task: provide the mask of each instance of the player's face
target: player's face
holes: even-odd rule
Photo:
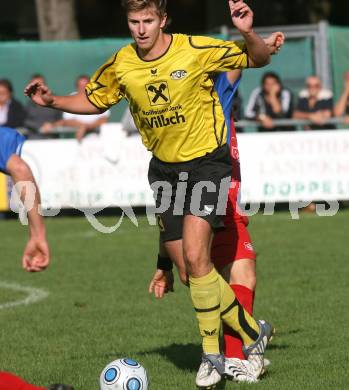
[[[11,94],[9,90],[4,86],[0,86],[0,105],[3,105],[7,103],[11,98]]]
[[[151,50],[157,42],[162,30],[165,26],[166,22],[166,16],[160,17],[153,5],[141,11],[133,12],[128,12],[128,24],[131,34],[139,49],[146,51]]]

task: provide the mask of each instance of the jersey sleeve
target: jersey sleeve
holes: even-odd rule
[[[25,137],[12,128],[0,127],[0,171],[7,174],[7,164],[12,155],[16,154],[16,155],[20,156],[21,154],[23,144],[25,141]]]
[[[197,58],[202,68],[207,72],[223,72],[235,69],[243,69],[249,67],[247,48],[243,41],[226,41],[209,37],[193,36],[189,36],[189,43]]]
[[[117,62],[118,58],[118,53],[116,53],[102,66],[97,70],[90,80],[85,89],[87,97],[91,103],[99,109],[106,110],[113,105],[118,103],[124,96],[120,88],[120,86],[116,76],[115,70],[115,66]]]

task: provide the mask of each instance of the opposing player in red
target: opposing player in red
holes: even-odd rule
[[[19,377],[7,372],[0,371],[0,390],[75,390],[72,386],[61,384],[57,384],[51,385],[47,387],[41,387],[29,384]]]
[[[238,208],[238,196],[240,188],[241,177],[238,146],[234,121],[232,114],[233,99],[241,79],[241,70],[235,70],[219,75],[215,81],[215,87],[220,99],[228,128],[227,141],[230,147],[232,162],[232,184],[229,194],[226,217],[224,221],[225,229],[217,231],[214,236],[211,251],[212,261],[219,272],[230,285],[242,306],[252,315],[256,283],[256,256],[247,227],[249,222],[247,217]],[[240,336],[224,325],[224,350],[226,370],[230,378],[240,382],[253,382],[257,381],[253,366],[245,357],[243,350],[243,344]],[[157,270],[149,286],[149,292],[154,292],[156,297],[162,298],[167,291],[173,291],[172,263],[164,249],[160,248]],[[273,55],[279,51],[284,42],[284,36],[280,31],[270,35],[265,41]],[[182,282],[186,283],[186,273],[183,259],[182,265],[177,265]]]
[[[252,315],[256,283],[256,256],[247,227],[249,222],[247,217],[239,210],[238,201],[241,179],[239,155],[236,133],[232,111],[233,99],[241,79],[241,70],[229,72],[218,77],[214,85],[220,98],[228,129],[228,143],[230,147],[232,163],[232,183],[228,199],[226,216],[224,221],[225,229],[217,231],[214,236],[211,251],[212,261],[219,272],[229,284],[242,306]],[[237,381],[254,382],[258,379],[254,372],[254,368],[246,358],[243,352],[243,344],[239,335],[223,324],[225,367],[230,377]]]

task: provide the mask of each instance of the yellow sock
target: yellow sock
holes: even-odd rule
[[[258,337],[259,333],[259,327],[257,323],[253,317],[241,306],[236,297],[233,291],[226,281],[219,275],[219,282],[221,294],[220,306],[221,308],[221,317],[224,322],[230,327],[237,332],[238,332],[243,341],[244,345],[249,345],[256,341]]]
[[[203,352],[210,354],[220,354],[219,342],[219,338],[221,322],[220,315],[220,288],[217,271],[214,268],[211,272],[203,277],[197,278],[190,277],[189,279],[191,296],[193,304],[199,324],[200,333],[203,339]]]

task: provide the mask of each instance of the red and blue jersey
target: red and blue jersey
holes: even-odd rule
[[[216,78],[214,84],[222,106],[226,124],[228,129],[227,134],[227,140],[228,144],[231,144],[231,140],[232,132],[235,132],[235,128],[232,130],[231,122],[231,118],[233,102],[234,96],[237,90],[241,80],[240,76],[232,85],[227,77],[227,73],[220,73]]]
[[[15,154],[19,156],[21,155],[22,148],[25,141],[25,137],[12,128],[4,127],[0,127],[0,171],[7,174],[7,168],[6,170],[7,163],[11,156]]]
[[[233,99],[241,80],[240,76],[232,85],[227,77],[227,73],[220,73],[215,80],[215,88],[219,97],[222,106],[225,119],[226,125],[228,129],[227,134],[227,142],[230,146],[231,155],[232,159],[232,180],[240,183],[241,179],[239,157],[238,149],[235,126],[233,118],[231,117],[232,111]]]

